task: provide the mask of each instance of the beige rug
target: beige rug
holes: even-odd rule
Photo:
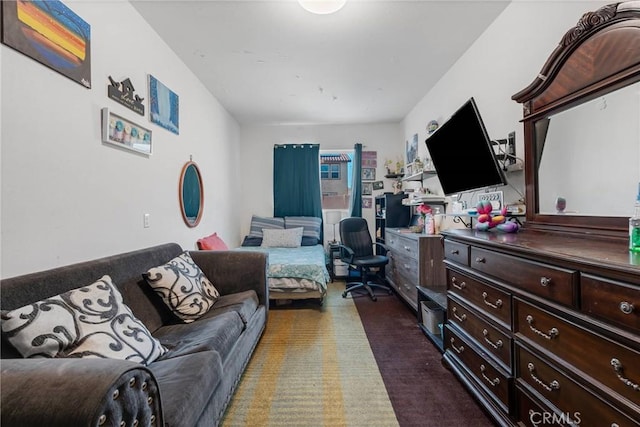
[[[280,308],[270,311],[266,330],[241,381],[221,425],[226,427],[235,426],[398,426],[397,420],[353,301],[341,298],[344,282],[329,283],[329,293],[322,307],[310,304],[304,307]]]

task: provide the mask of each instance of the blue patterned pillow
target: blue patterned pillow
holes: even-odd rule
[[[252,217],[249,235],[251,237],[263,237],[262,229],[285,229],[285,222],[284,218],[270,217],[261,217],[253,215]]]
[[[288,216],[284,218],[284,220],[286,229],[296,228],[299,227],[303,227],[303,237],[306,237],[314,239],[318,242],[320,242],[320,238],[321,226],[322,222],[321,218],[313,217],[298,217]]]
[[[2,320],[2,332],[23,357],[76,357],[107,358],[127,360],[147,365],[167,351],[151,334],[142,322],[135,317],[128,306],[124,304],[122,297],[109,276],[105,275],[95,283],[4,313]]]

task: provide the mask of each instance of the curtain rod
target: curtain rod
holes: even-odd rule
[[[311,148],[318,147],[321,145],[319,144],[274,144],[274,148]]]

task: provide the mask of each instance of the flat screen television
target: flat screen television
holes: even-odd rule
[[[449,119],[427,138],[425,142],[445,195],[450,195],[466,191],[507,184],[505,176],[494,154],[493,148],[473,96],[453,114]]]

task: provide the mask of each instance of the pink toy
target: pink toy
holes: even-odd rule
[[[493,228],[503,232],[510,233],[517,232],[519,229],[519,225],[515,222],[506,220],[506,208],[501,208],[500,215],[492,216],[492,204],[488,201],[479,201],[476,207],[478,214],[477,222],[475,226],[476,230],[483,231],[487,231]]]

